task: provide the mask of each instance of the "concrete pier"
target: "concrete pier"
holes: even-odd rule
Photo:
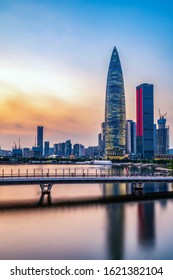
[[[42,183],[40,185],[41,190],[43,195],[46,194],[50,194],[53,184],[49,183],[48,184]]]

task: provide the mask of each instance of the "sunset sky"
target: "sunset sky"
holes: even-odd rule
[[[51,145],[71,139],[73,144],[81,143],[87,146],[97,144],[97,135],[100,131],[100,126],[104,119],[104,110],[106,79],[110,57],[114,46],[116,46],[120,57],[124,77],[126,101],[126,118],[136,120],[135,91],[136,86],[145,82],[154,84],[155,106],[155,121],[159,118],[159,108],[163,114],[167,112],[167,123],[170,127],[170,146],[173,147],[173,91],[173,1],[151,0],[140,1],[130,0],[30,0],[0,0],[0,145],[2,149],[11,149],[13,142],[20,138],[22,147],[30,147],[34,144],[37,125],[44,125],[44,141],[49,140]]]

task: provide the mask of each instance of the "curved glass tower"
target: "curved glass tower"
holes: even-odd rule
[[[112,158],[118,156],[123,156],[125,153],[125,125],[126,121],[125,106],[125,99],[124,84],[122,71],[119,56],[116,47],[114,47],[111,58],[108,71],[106,90],[105,118],[105,154],[106,158]]]

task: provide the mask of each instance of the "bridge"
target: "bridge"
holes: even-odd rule
[[[41,189],[42,194],[50,194],[52,188],[54,184],[62,184],[93,183],[116,183],[114,182],[123,183],[132,183],[133,188],[138,191],[143,190],[144,183],[151,182],[173,182],[173,176],[157,176],[147,175],[143,176],[139,175],[126,175],[121,176],[115,175],[108,173],[107,174],[103,173],[90,173],[87,169],[87,172],[77,173],[68,171],[70,172],[67,174],[63,173],[59,174],[57,172],[53,173],[46,173],[42,172],[38,174],[34,173],[30,174],[27,171],[25,174],[20,172],[15,173],[11,171],[11,174],[6,174],[4,173],[0,175],[0,186],[5,185],[39,185]]]

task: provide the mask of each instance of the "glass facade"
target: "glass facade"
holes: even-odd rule
[[[136,100],[137,128],[136,133],[137,139],[136,137],[137,143],[137,153],[140,157],[145,158],[152,158],[154,155],[154,110],[153,89],[153,85],[151,84],[140,84],[136,89]]]
[[[43,154],[43,126],[37,126],[37,146],[40,150],[40,155],[42,158]]]
[[[157,140],[157,151],[156,149],[157,154],[168,154],[169,152],[169,126],[166,126],[166,118],[165,120],[164,116],[160,116],[160,119],[156,122],[158,122],[157,137],[156,136]]]
[[[132,120],[127,120],[126,123],[126,153],[129,154],[136,154],[136,123]]]
[[[105,118],[105,154],[106,158],[109,158],[117,156],[123,156],[125,153],[125,130],[126,124],[125,103],[125,99],[124,84],[122,71],[119,56],[116,47],[114,47],[111,58],[108,71],[106,90]]]

